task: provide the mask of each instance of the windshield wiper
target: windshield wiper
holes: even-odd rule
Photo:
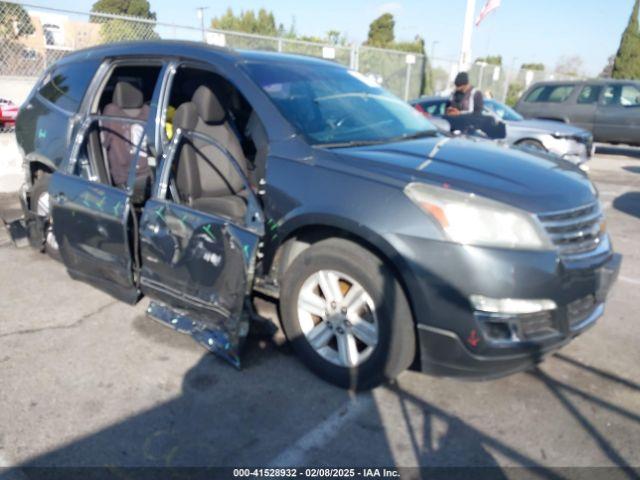
[[[332,148],[355,147],[362,146],[375,145],[384,143],[388,143],[389,140],[385,139],[383,140],[355,140],[342,142],[324,143],[319,143],[314,145],[315,147],[326,148]]]
[[[438,130],[434,129],[432,130],[427,130],[421,131],[411,134],[405,134],[389,140],[392,141],[399,141],[416,139],[436,136],[439,134]]]
[[[388,138],[372,140],[355,140],[342,142],[326,143],[318,143],[313,146],[324,148],[341,148],[374,145],[391,143],[401,141],[429,137],[433,137],[439,134],[438,130],[426,130],[410,134],[404,134],[399,136]]]

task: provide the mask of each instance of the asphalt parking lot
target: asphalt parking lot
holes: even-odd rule
[[[537,477],[563,478],[565,466],[640,466],[640,150],[603,146],[591,164],[591,174],[598,187],[608,215],[608,225],[616,250],[624,255],[621,276],[610,297],[606,313],[597,325],[534,371],[486,382],[464,382],[407,372],[395,383],[356,396],[324,383],[306,370],[288,350],[263,339],[252,339],[246,347],[243,369],[239,372],[206,352],[188,338],[145,318],[146,299],[133,308],[68,277],[62,265],[30,249],[15,249],[0,226],[0,467],[23,466],[151,466],[325,465],[364,466],[525,466]],[[18,207],[14,195],[0,196],[0,212],[7,217]],[[620,478],[637,478],[637,472],[627,470]]]

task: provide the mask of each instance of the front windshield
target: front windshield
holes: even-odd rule
[[[511,108],[506,105],[493,100],[485,100],[485,107],[487,108],[501,119],[507,121],[520,121],[524,119],[521,115]]]
[[[246,67],[250,75],[267,94],[288,121],[314,145],[336,145],[366,143],[381,143],[426,134],[434,134],[438,131],[422,114],[375,83],[359,73],[336,66],[330,65],[299,63],[274,63],[248,62]]]

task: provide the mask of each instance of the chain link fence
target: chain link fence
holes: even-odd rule
[[[171,24],[147,19],[106,14],[72,11],[10,0],[0,2],[0,79],[11,77],[35,78],[50,65],[72,51],[104,43],[132,40],[173,39],[197,41],[238,49],[263,50],[313,56],[333,61],[358,71],[374,80],[401,98],[410,99],[424,94],[435,95],[449,95],[458,66],[456,59],[428,58],[424,55],[359,45],[334,45],[244,33],[200,28],[195,26]],[[542,71],[520,70],[514,71],[484,63],[475,63],[469,70],[471,83],[488,96],[504,101],[516,98],[535,81],[565,78],[559,75]]]
[[[37,77],[47,67],[71,51],[106,43],[131,40],[174,39],[206,42],[210,44],[238,49],[264,50],[312,56],[331,60],[356,70],[372,78],[402,98],[409,99],[420,95],[424,90],[424,79],[426,75],[426,59],[424,55],[360,46],[346,46],[317,43],[299,40],[201,28],[160,22],[141,18],[66,10],[40,5],[10,1],[0,1],[0,77]]]

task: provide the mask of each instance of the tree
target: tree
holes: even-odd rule
[[[148,39],[156,39],[160,37],[154,30],[155,23],[143,22],[136,22],[135,20],[119,19],[114,19],[97,15],[92,15],[89,20],[94,23],[102,23],[100,31],[102,39],[105,43],[120,41]],[[146,0],[97,0],[93,5],[91,11],[95,13],[103,13],[133,17],[136,17],[148,20],[156,21],[156,14],[150,10],[150,3]]]
[[[0,38],[4,41],[10,41],[17,40],[19,37],[34,34],[35,30],[30,17],[24,8],[21,5],[0,1]]]
[[[151,12],[149,2],[146,0],[97,0],[93,5],[91,11],[97,13],[104,13],[145,18],[146,19],[156,20],[156,16],[155,12]],[[90,21],[95,22],[103,22],[107,20],[103,17],[92,16]]]
[[[564,56],[559,59],[555,69],[556,73],[561,75],[577,77],[584,76],[584,61],[581,56],[575,55],[570,56]]]
[[[524,85],[520,83],[515,82],[509,84],[505,101],[507,105],[512,107],[516,104],[522,93],[524,89]]]
[[[614,61],[612,72],[612,77],[622,79],[640,79],[640,34],[638,17],[640,9],[640,0],[636,0],[627,26],[622,36],[619,48]]]
[[[281,23],[277,28],[274,13],[261,8],[256,14],[253,10],[241,11],[236,15],[230,6],[222,16],[213,18],[211,22],[211,27],[215,29],[235,31],[262,35],[273,36],[284,33],[284,27]]]
[[[611,55],[608,59],[607,64],[598,76],[601,78],[611,78],[613,73],[613,68],[615,59],[615,55]]]
[[[41,54],[32,51],[28,53],[35,56],[28,62],[24,61],[26,50],[25,46],[18,41],[19,38],[34,33],[35,29],[28,13],[21,5],[0,1],[0,75],[17,74],[16,69],[19,69],[20,74],[27,75],[34,75],[39,74],[43,67],[43,58]]]
[[[395,37],[394,33],[395,23],[393,15],[389,13],[385,13],[380,16],[371,22],[369,29],[366,45],[377,47],[386,47],[389,45],[394,43]]]
[[[521,65],[521,69],[523,70],[540,71],[544,71],[545,69],[545,65],[541,63],[524,63]]]
[[[476,59],[475,63],[478,63],[483,62],[489,64],[489,65],[502,66],[502,56],[500,55],[493,55],[495,56],[491,56],[481,57],[477,59]]]
[[[345,37],[340,31],[335,30],[331,30],[327,32],[326,36],[328,41],[331,45],[338,46],[343,46],[347,44],[347,41]]]

